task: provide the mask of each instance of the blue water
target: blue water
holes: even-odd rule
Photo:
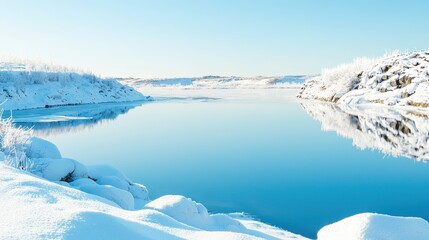
[[[372,212],[403,216],[418,216],[429,220],[429,164],[402,157],[392,157],[373,150],[360,150],[353,146],[352,141],[339,136],[334,132],[321,132],[321,124],[308,115],[293,98],[271,101],[253,99],[237,101],[227,100],[199,101],[191,100],[154,102],[135,107],[111,120],[96,124],[88,128],[77,128],[51,134],[45,137],[57,144],[64,156],[74,158],[86,164],[109,164],[121,170],[131,179],[147,186],[152,199],[167,194],[180,194],[202,203],[212,212],[245,212],[263,221],[302,235],[314,238],[321,227],[357,213]]]

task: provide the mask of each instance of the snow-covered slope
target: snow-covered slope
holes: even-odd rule
[[[301,105],[307,113],[322,124],[322,130],[329,131],[334,131],[339,135],[353,140],[353,144],[362,149],[376,149],[386,154],[394,156],[404,156],[413,159],[429,161],[429,128],[428,115],[416,111],[396,110],[383,107],[368,106],[361,108],[343,105],[336,105],[328,103],[309,102],[303,101]]]
[[[140,79],[136,78],[118,79],[123,83],[132,87],[139,89],[158,87],[181,89],[239,89],[272,88],[299,88],[306,78],[305,76],[293,76],[271,77],[264,77],[260,76],[256,77],[238,77],[230,76],[232,77],[214,76],[204,76],[206,77],[194,78],[176,78],[154,79]]]
[[[310,99],[317,99],[351,105],[376,103],[394,106],[404,106],[429,107],[429,52],[419,51],[418,52],[390,54],[378,59],[357,59],[353,63],[341,65],[333,69],[324,70],[320,76],[307,80],[297,96],[301,98]]]
[[[26,63],[20,63],[0,62],[0,101],[3,102],[2,108],[6,110],[13,109],[23,109],[68,105],[107,102],[120,102],[129,101],[146,100],[145,96],[131,88],[123,85],[113,79],[102,79],[92,74],[84,73],[59,67]]]

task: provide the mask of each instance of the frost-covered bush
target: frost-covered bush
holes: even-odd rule
[[[336,67],[322,70],[321,75],[310,79],[305,82],[302,89],[298,94],[298,97],[309,99],[317,99],[327,101],[332,101],[334,102],[351,90],[359,83],[359,76],[362,72],[370,70],[380,59],[364,58],[357,58],[352,63],[342,64]]]
[[[13,122],[11,118],[5,119],[0,119],[0,149],[4,156],[4,160],[7,164],[20,169],[26,170],[31,167],[31,161],[26,154],[26,150],[29,146],[31,138],[33,134],[32,130],[30,129],[19,127],[15,127]]]

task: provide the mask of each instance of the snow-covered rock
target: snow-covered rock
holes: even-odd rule
[[[96,180],[97,183],[101,185],[109,185],[123,190],[127,191],[131,188],[130,187],[129,183],[122,178],[120,178],[116,176],[102,176]]]
[[[403,240],[407,239],[420,240],[425,240],[429,239],[429,223],[421,218],[409,217],[397,217],[371,213],[362,213],[347,218],[340,221],[324,227],[317,234],[318,240]]]
[[[325,101],[336,102],[347,105],[370,104],[383,104],[391,106],[402,106],[429,107],[429,52],[419,51],[415,52],[390,54],[378,59],[357,59],[353,63],[341,65],[333,69],[324,70],[321,75],[310,79],[306,81],[297,96],[301,98],[310,99],[316,99]]]
[[[127,191],[109,185],[87,184],[82,185],[77,188],[84,192],[99,196],[103,198],[111,201],[115,203],[120,207],[126,210],[133,210],[134,208],[134,199],[132,195]]]
[[[30,158],[61,158],[61,154],[57,147],[52,143],[46,140],[40,138],[34,137],[32,137],[30,141],[31,141],[29,148],[27,148],[26,155]]]
[[[91,74],[70,70],[65,68],[29,63],[20,63],[0,62],[0,102],[4,102],[1,107],[6,110],[13,109],[23,109],[49,107],[63,105],[70,105],[94,103],[109,102],[119,102],[147,100],[147,98],[132,88],[121,84],[114,79],[103,79]]]
[[[404,156],[413,159],[429,161],[429,128],[428,115],[420,112],[396,109],[387,108],[383,106],[362,106],[361,108],[354,106],[337,105],[330,103],[312,102],[304,101],[300,104],[308,114],[315,119],[321,122],[322,130],[327,131],[334,131],[339,135],[353,140],[353,144],[362,149],[376,149],[386,154],[394,156]]]

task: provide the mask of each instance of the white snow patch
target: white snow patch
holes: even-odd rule
[[[429,239],[429,223],[421,218],[409,217],[397,217],[371,213],[362,213],[347,218],[340,221],[324,227],[317,233],[318,240],[368,240],[372,239],[377,240],[402,240],[406,239],[421,240],[425,240]]]

